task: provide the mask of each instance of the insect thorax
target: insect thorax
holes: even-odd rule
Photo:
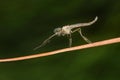
[[[56,28],[54,29],[54,33],[59,36],[63,36],[71,33],[71,30],[69,26],[64,26],[61,28]]]
[[[69,25],[65,26],[63,26],[62,29],[63,33],[67,35],[67,34],[71,34],[71,29]]]

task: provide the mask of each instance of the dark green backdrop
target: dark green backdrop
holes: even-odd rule
[[[40,50],[33,51],[33,48],[39,45],[39,44],[53,33],[54,28],[58,27],[62,27],[63,25],[83,22],[87,22],[93,20],[95,16],[99,17],[98,21],[92,26],[82,28],[83,34],[87,36],[92,42],[118,37],[120,36],[120,0],[1,0],[0,3],[0,58],[14,57],[35,54],[41,52],[45,52],[63,48],[68,47],[68,37],[56,37],[50,41],[47,45],[39,49]],[[34,59],[16,62],[0,63],[0,80],[120,80],[120,44],[115,44],[99,47],[76,51],[68,52],[51,56]],[[86,44],[86,42],[81,38],[79,34],[76,33],[72,35],[73,37],[73,46],[77,45]]]

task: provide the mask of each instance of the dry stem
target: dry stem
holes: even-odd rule
[[[78,50],[88,48],[100,46],[109,44],[118,43],[120,42],[120,37],[116,38],[115,38],[107,40],[96,42],[89,44],[82,45],[68,48],[57,50],[49,52],[42,53],[31,55],[20,57],[10,58],[4,59],[0,59],[0,62],[5,62],[16,61],[29,59],[41,57],[52,55],[64,52]]]

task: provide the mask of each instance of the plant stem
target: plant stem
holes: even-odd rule
[[[2,59],[0,59],[0,62],[5,62],[16,61],[29,59],[41,57],[48,56],[60,53],[71,51],[79,50],[93,47],[101,46],[115,43],[119,43],[120,41],[120,37],[119,37],[117,38],[116,38],[105,40],[92,43],[78,46],[67,48],[62,49],[49,52],[42,53],[36,54],[25,56],[12,58]]]

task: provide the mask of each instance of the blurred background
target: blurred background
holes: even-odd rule
[[[56,37],[51,40],[48,44],[42,47],[35,51],[32,50],[41,43],[48,37],[53,34],[53,30],[57,27],[61,27],[65,25],[86,22],[93,20],[97,16],[99,17],[98,21],[94,24],[90,26],[82,28],[82,31],[85,36],[93,42],[113,38],[120,36],[120,0],[1,0],[0,3],[0,58],[5,58],[21,56],[36,54],[42,52],[46,52],[64,48],[68,47],[69,42],[68,41],[68,37],[64,36],[65,37]],[[114,44],[93,48],[75,51],[44,57],[35,59],[28,60],[15,62],[0,63],[0,80],[120,80],[120,53],[119,48],[120,50],[120,43]],[[77,32],[76,34],[72,34],[73,42],[73,46],[79,45],[86,44],[86,43]]]

